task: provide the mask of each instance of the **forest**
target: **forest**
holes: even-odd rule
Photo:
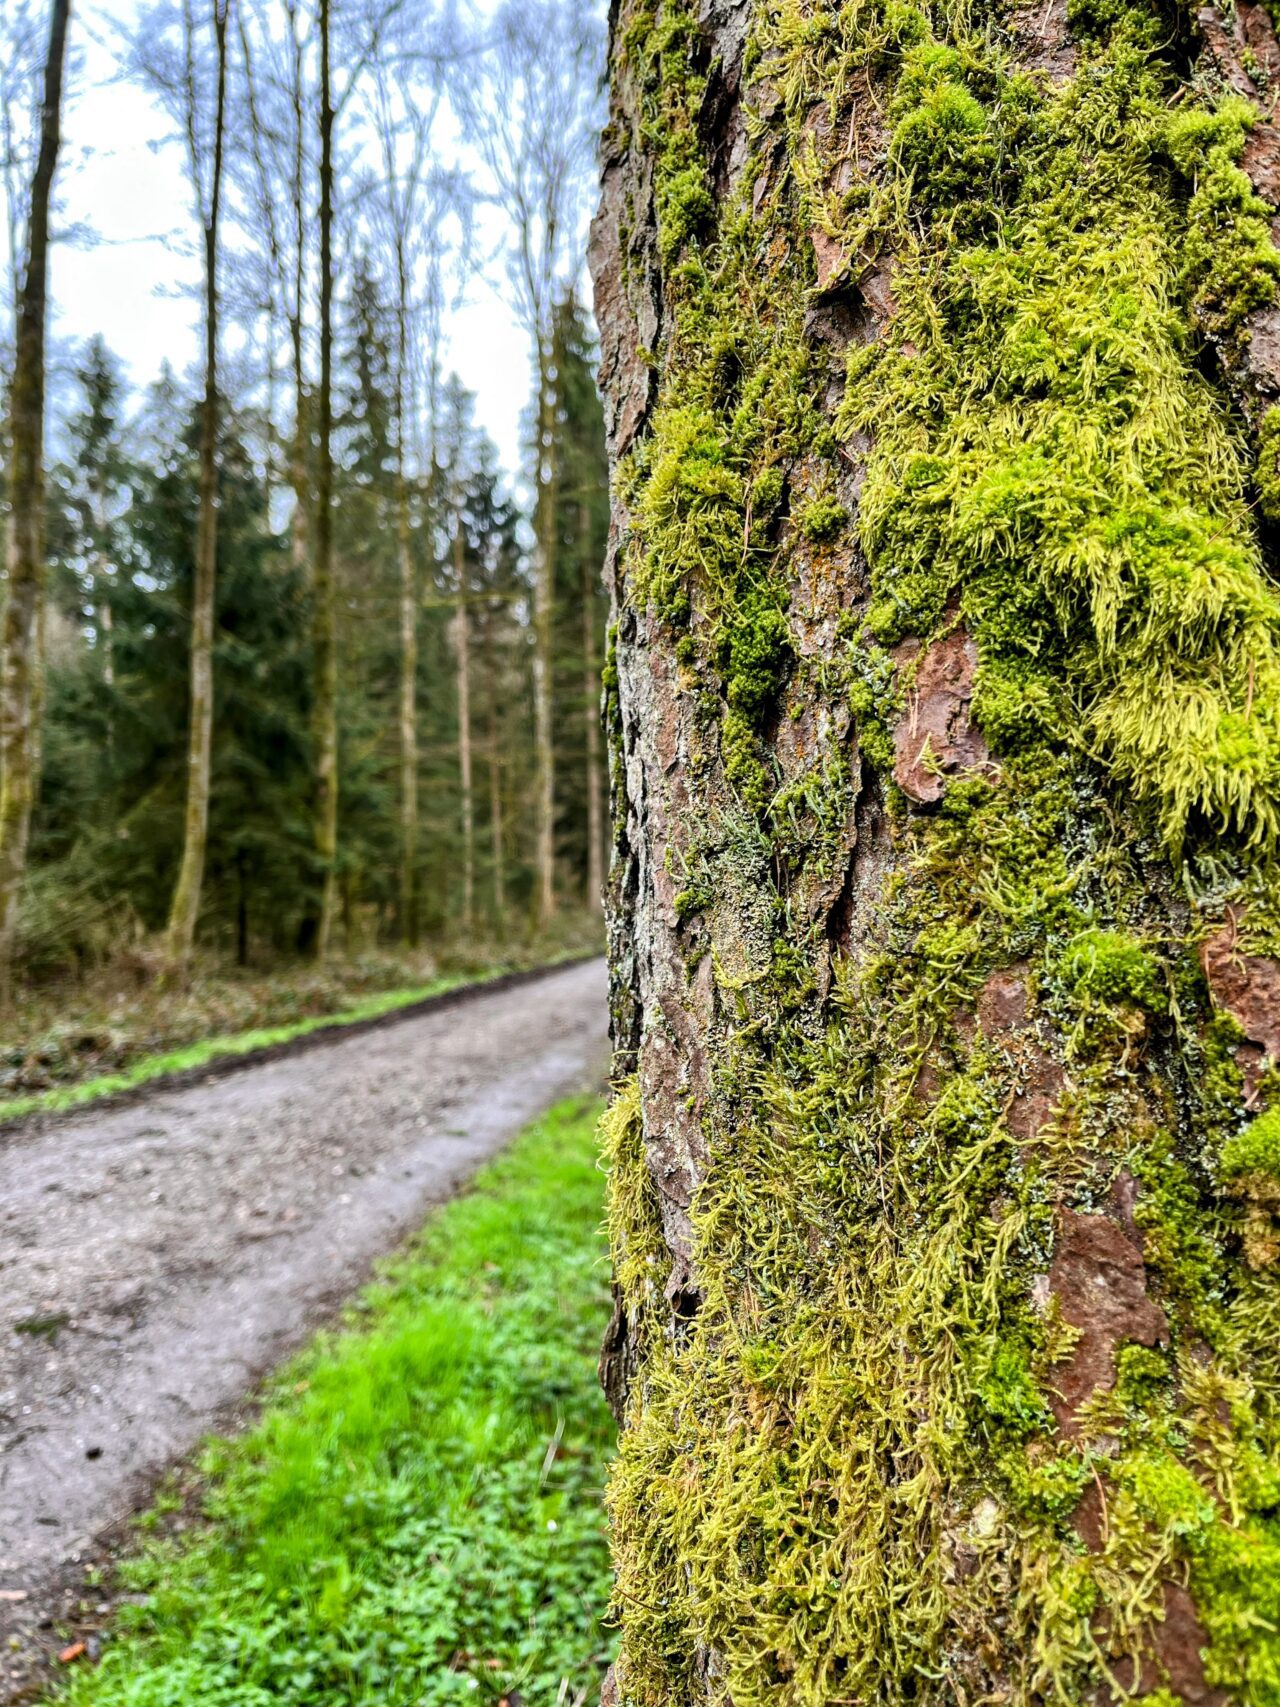
[[[73,190],[99,139],[57,173],[73,17],[69,0],[32,0],[7,16],[4,123],[11,271],[5,461],[8,538],[0,699],[0,986],[12,1045],[0,1168],[0,1699],[145,1707],[1280,1707],[1280,10],[1272,0],[650,0],[425,7],[408,0],[175,0],[111,31],[97,12],[78,49],[163,120],[154,157],[185,169],[188,317],[152,342],[188,355],[141,376],[92,325],[58,345],[48,310],[112,261]]]
[[[0,501],[13,539],[3,656],[0,973],[18,995],[120,977],[190,979],[192,964],[262,969],[477,938],[518,942],[552,930],[589,941],[602,887],[604,780],[598,705],[606,610],[600,571],[607,525],[607,478],[591,319],[583,301],[583,224],[592,184],[601,46],[596,19],[569,6],[512,7],[475,18],[392,0],[315,14],[300,4],[184,4],[95,10],[67,31],[61,189],[52,187],[47,9],[27,2],[5,7],[0,65],[8,265],[0,353],[6,398]],[[100,141],[76,132],[77,90],[91,75],[133,89],[154,122],[148,144],[180,159],[183,193],[169,242],[199,327],[186,364],[157,349],[154,373],[130,371],[99,332],[54,338],[33,383],[37,273],[50,272],[55,329],[59,266],[90,272],[112,234],[79,217],[76,156]],[[506,465],[447,355],[451,311],[475,294],[516,331],[526,361],[501,380],[524,404]],[[132,314],[144,319],[158,281],[136,282]],[[48,467],[30,462],[42,409]]]

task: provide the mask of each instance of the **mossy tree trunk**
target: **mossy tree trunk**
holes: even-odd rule
[[[616,495],[606,687],[615,839],[609,887],[616,1097],[605,1127],[617,1301],[601,1372],[624,1429],[610,1488],[622,1653],[608,1691],[625,1703],[1208,1703],[1273,1707],[1280,1694],[1280,606],[1275,582],[1280,494],[1280,261],[1269,228],[1280,187],[1280,134],[1265,117],[1280,47],[1260,5],[1171,13],[1087,0],[1004,10],[755,0],[622,0],[614,7],[603,201],[591,244]]]
[[[40,643],[46,570],[44,551],[45,491],[44,464],[45,346],[50,205],[59,149],[65,47],[70,13],[70,0],[53,0],[44,77],[39,145],[27,214],[25,270],[16,297],[15,352],[9,401],[8,546],[2,654],[0,658],[0,1008],[10,1005],[14,940],[39,768],[42,657]]]

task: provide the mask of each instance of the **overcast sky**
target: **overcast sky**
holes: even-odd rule
[[[80,0],[73,13],[72,38],[80,50],[66,114],[58,189],[63,228],[73,235],[59,243],[51,259],[51,334],[65,346],[100,332],[139,388],[152,381],[165,359],[184,374],[198,355],[200,265],[192,239],[196,236],[182,152],[165,117],[145,91],[119,77],[123,33],[139,10],[137,0]],[[445,361],[477,395],[477,418],[496,441],[504,465],[514,472],[520,461],[519,421],[530,387],[529,344],[502,301],[503,267],[499,260],[468,288],[465,302],[449,316]],[[500,231],[490,217],[486,227],[490,247]]]

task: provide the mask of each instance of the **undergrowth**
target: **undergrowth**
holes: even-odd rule
[[[608,1560],[600,1498],[612,1428],[595,1380],[595,1358],[608,1300],[597,1237],[602,1188],[592,1149],[596,1104],[577,1100],[554,1109],[449,1205],[361,1297],[342,1331],[326,1334],[273,1380],[261,1421],[242,1438],[212,1443],[203,1457],[203,1515],[189,1536],[155,1542],[122,1570],[139,1603],[123,1608],[99,1666],[74,1678],[59,1698],[69,1707],[398,1707],[525,1700],[529,1707],[569,1707],[596,1699],[612,1642],[601,1624],[608,1596]]]
[[[220,1059],[307,1035],[317,1029],[374,1017],[474,979],[545,964],[602,948],[600,923],[596,915],[566,914],[550,930],[519,940],[496,941],[477,934],[470,942],[436,944],[429,950],[368,952],[322,965],[290,963],[271,970],[246,971],[198,957],[187,980],[166,982],[157,966],[105,966],[75,986],[62,984],[23,993],[0,1034],[0,1122],[40,1111],[56,1112]]]

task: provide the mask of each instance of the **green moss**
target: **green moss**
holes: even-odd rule
[[[706,182],[705,172],[699,165],[685,167],[663,178],[658,198],[659,249],[664,261],[671,262],[689,239],[707,227],[714,212],[714,201]]]
[[[1248,102],[1235,95],[1226,97],[1213,112],[1191,110],[1170,115],[1160,139],[1177,171],[1193,186],[1188,208],[1181,269],[1183,286],[1201,328],[1215,337],[1230,339],[1239,333],[1249,313],[1274,301],[1280,272],[1280,257],[1270,236],[1271,209],[1255,192],[1240,163],[1249,129],[1258,121],[1256,112]]]
[[[1257,491],[1261,511],[1268,521],[1275,522],[1280,521],[1280,410],[1272,406],[1263,417],[1256,436],[1256,465],[1254,471],[1254,484]]]
[[[617,1088],[599,1126],[602,1162],[607,1174],[606,1206],[614,1277],[628,1309],[638,1313],[652,1301],[653,1293],[663,1284],[670,1261],[663,1238],[657,1189],[645,1158],[638,1080],[631,1078]]]
[[[849,522],[849,514],[846,507],[830,496],[820,496],[813,499],[805,508],[801,516],[801,530],[807,539],[815,543],[829,542],[837,537]]]
[[[1224,1178],[1232,1178],[1248,1172],[1258,1172],[1280,1179],[1280,1108],[1273,1108],[1255,1118],[1243,1131],[1230,1139],[1223,1148],[1220,1163],[1220,1170]]]
[[[1092,929],[1082,933],[1071,942],[1063,956],[1062,975],[1071,987],[1075,1001],[1109,1004],[1129,1004],[1161,1013],[1167,1005],[1160,965],[1140,943],[1120,932]]]
[[[1185,162],[1212,136],[1243,134],[1233,108],[1199,126],[1184,118],[1172,127],[1157,100],[1157,78],[1140,54],[1122,42],[1024,122],[1019,175],[989,246],[909,249],[894,273],[899,304],[896,337],[853,355],[842,428],[876,437],[860,523],[875,576],[876,630],[884,638],[935,632],[956,599],[978,638],[991,725],[1005,737],[1058,731],[1049,682],[1067,686],[1072,726],[1123,783],[1156,808],[1164,834],[1175,844],[1198,813],[1269,843],[1280,829],[1280,602],[1265,576],[1243,496],[1245,466],[1224,408],[1189,365],[1188,313],[1233,324],[1272,287],[1276,256],[1257,271],[1256,209],[1219,197],[1201,218],[1195,198],[1211,193],[1203,173],[1185,214],[1152,156],[1161,146]],[[1033,687],[1028,712],[1015,716],[1018,681]]]

